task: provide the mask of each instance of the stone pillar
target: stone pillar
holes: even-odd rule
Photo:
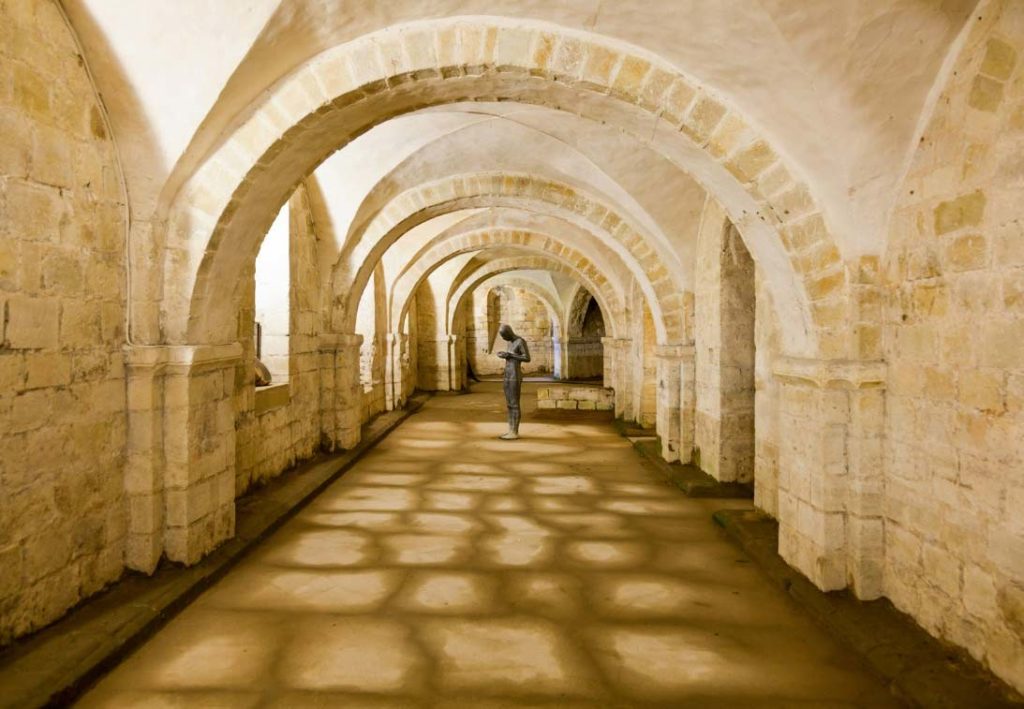
[[[466,371],[465,344],[465,339],[457,335],[448,335],[447,340],[447,356],[448,386],[450,391],[460,391],[465,387]]]
[[[129,538],[125,565],[151,574],[162,555],[175,562],[194,564],[234,532],[235,464],[235,424],[234,393],[243,370],[240,343],[225,345],[193,346],[151,346],[129,347],[126,352],[129,394],[129,448],[124,487],[129,501]]]
[[[631,397],[633,393],[633,379],[630,371],[632,340],[627,338],[616,338],[606,337],[602,339],[604,362],[604,385],[613,389],[615,393],[615,417],[633,419],[634,415]]]
[[[419,371],[419,384],[421,389],[437,391],[456,391],[463,387],[465,375],[464,339],[454,335],[441,335],[435,340],[422,340],[418,341]]]
[[[601,337],[602,351],[603,381],[604,387],[614,389],[616,384],[615,377],[615,362],[617,351],[616,337]]]
[[[785,358],[775,362],[774,373],[779,386],[779,554],[824,591],[851,588],[859,599],[873,599],[881,595],[884,557],[882,503],[885,363],[817,360]]]
[[[668,462],[680,461],[686,463],[690,461],[693,445],[694,393],[694,347],[690,345],[659,345],[655,352],[657,372],[657,416],[656,429],[661,441],[661,456]]]
[[[404,403],[403,377],[404,373],[404,360],[407,355],[407,344],[408,336],[402,333],[387,333],[386,338],[385,385],[385,408],[389,411],[402,407]]]
[[[571,376],[568,365],[568,349],[566,340],[557,335],[551,336],[552,356],[552,374],[555,379],[570,379]]]
[[[360,442],[362,415],[362,395],[359,370],[360,350],[364,336],[357,334],[332,334],[320,335],[321,379],[321,446],[327,450],[350,449]]]
[[[149,574],[153,572],[163,554],[164,544],[164,442],[163,438],[164,386],[167,354],[165,348],[155,347],[126,348],[126,364],[128,419],[128,441],[125,474],[125,491],[129,508],[128,519],[129,523],[125,563],[127,567]]]

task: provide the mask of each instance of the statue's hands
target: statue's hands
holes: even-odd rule
[[[497,354],[498,357],[502,359],[506,359],[509,357],[509,353],[506,351],[499,351]]]

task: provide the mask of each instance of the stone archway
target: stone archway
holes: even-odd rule
[[[420,23],[379,33],[325,52],[273,87],[167,203],[167,246],[177,256],[166,271],[168,339],[218,342],[227,314],[217,309],[232,301],[234,275],[254,250],[259,228],[289,188],[340,142],[391,116],[430,105],[487,96],[555,106],[567,92],[591,93],[605,98],[595,104],[609,121],[638,110],[655,115],[678,128],[678,135],[690,145],[688,170],[724,203],[745,235],[756,259],[766,267],[778,306],[785,308],[794,351],[842,354],[847,343],[836,330],[836,309],[822,307],[842,294],[847,282],[846,269],[809,188],[793,175],[769,141],[707,90],[655,58],[636,55],[629,47],[594,36],[550,27],[508,26],[501,22],[462,19]],[[774,235],[762,240],[746,232],[756,230]],[[533,77],[528,87],[521,86],[524,75]]]

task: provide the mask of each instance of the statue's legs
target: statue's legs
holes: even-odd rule
[[[521,385],[521,381],[517,378],[510,379],[506,378],[503,383],[503,387],[506,398],[508,410],[508,432],[500,437],[507,440],[518,438],[518,432],[521,414],[520,405]]]

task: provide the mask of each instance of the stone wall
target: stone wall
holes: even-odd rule
[[[992,2],[978,17],[923,134],[892,219],[889,246],[882,266],[886,288],[884,346],[889,372],[885,457],[886,527],[885,592],[899,608],[913,615],[928,631],[962,645],[1007,680],[1024,690],[1024,303],[1024,40],[1024,5],[1018,2]]]
[[[56,2],[38,0],[0,4],[0,363],[0,587],[0,643],[45,624],[122,573],[127,520],[122,477],[126,439],[126,397],[122,346],[125,342],[125,228],[119,168],[106,123],[75,40]]]

